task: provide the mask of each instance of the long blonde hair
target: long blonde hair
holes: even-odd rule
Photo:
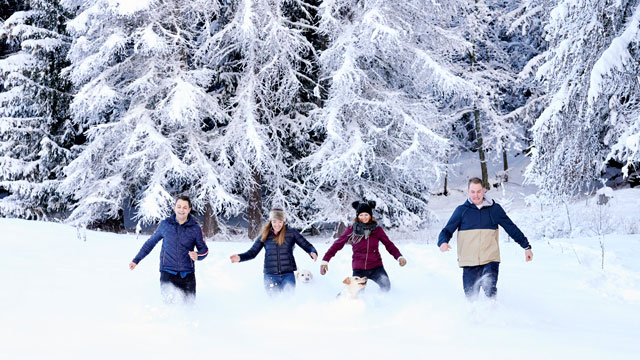
[[[284,242],[285,235],[286,229],[286,224],[283,224],[283,226],[279,233],[277,234],[273,240],[276,244],[276,245],[281,246]],[[265,242],[269,234],[272,230],[272,226],[271,221],[268,221],[263,227],[261,233],[261,242]]]

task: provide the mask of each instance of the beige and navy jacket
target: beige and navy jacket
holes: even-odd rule
[[[468,200],[462,205],[457,207],[448,222],[439,235],[438,246],[449,242],[454,232],[458,230],[457,241],[458,262],[460,267],[482,265],[492,262],[500,262],[499,239],[498,225],[502,226],[509,236],[513,238],[523,249],[530,249],[529,242],[525,236],[506,214],[502,207],[493,201],[485,199],[484,203],[479,207]]]

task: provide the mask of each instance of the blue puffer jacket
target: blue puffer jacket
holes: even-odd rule
[[[202,260],[208,255],[208,248],[206,244],[203,240],[202,230],[191,214],[183,225],[176,222],[175,214],[170,217],[162,221],[156,231],[143,245],[140,251],[132,261],[137,264],[150,253],[158,242],[163,238],[162,248],[160,254],[160,270],[163,271],[167,270],[177,272],[191,272],[195,271],[194,261],[189,257],[188,252],[194,250],[194,246],[198,251],[198,260]]]
[[[261,241],[261,236],[257,238],[250,249],[244,253],[239,254],[240,262],[250,260],[256,257],[263,247],[265,248],[264,270],[262,271],[266,274],[279,274],[292,272],[297,270],[293,252],[296,243],[308,254],[313,252],[317,254],[316,249],[295,229],[285,227],[280,231],[285,231],[284,243],[279,247],[274,241],[275,234],[271,231],[264,242]]]

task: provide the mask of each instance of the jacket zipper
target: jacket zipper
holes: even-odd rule
[[[274,236],[272,239],[272,240],[274,244],[277,257],[277,273],[280,274],[281,272],[280,262],[279,255],[280,250],[276,243],[275,242],[275,234]]]
[[[367,238],[367,246],[365,258],[365,270],[367,270],[368,255],[369,251],[369,238]]]
[[[179,253],[180,229],[180,224],[178,224],[176,230],[176,252],[176,257],[178,261],[177,267],[180,268],[180,258]]]

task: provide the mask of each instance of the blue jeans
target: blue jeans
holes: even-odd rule
[[[366,270],[362,269],[353,269],[353,276],[365,277],[369,280],[371,280],[378,284],[382,292],[386,292],[390,290],[390,281],[388,275],[385,270],[383,266],[380,266],[375,268]]]
[[[497,293],[497,284],[499,268],[499,262],[491,262],[484,265],[463,267],[463,284],[465,295],[470,299],[475,299],[479,293],[480,287],[482,287],[486,296],[489,298],[494,298]]]
[[[294,290],[296,283],[295,276],[293,272],[277,274],[264,274],[264,285],[266,290],[270,295],[281,292],[287,290]]]

